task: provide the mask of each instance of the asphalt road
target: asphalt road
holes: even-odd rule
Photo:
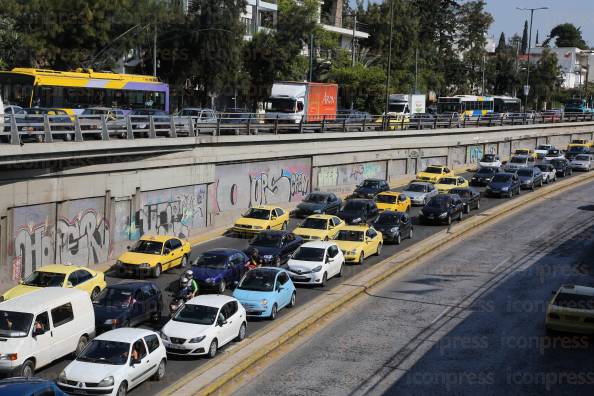
[[[409,267],[366,296],[339,318],[265,369],[250,382],[241,386],[238,395],[464,395],[594,395],[594,337],[565,334],[547,335],[544,326],[545,309],[552,292],[562,284],[592,285],[594,272],[594,182],[523,211],[464,240],[420,265]]]
[[[347,282],[350,277],[355,276],[361,271],[406,248],[420,239],[425,238],[445,228],[445,226],[423,226],[416,224],[415,217],[420,208],[413,208],[411,214],[415,223],[413,240],[403,240],[402,245],[384,245],[381,257],[371,257],[364,262],[363,266],[347,265],[343,271],[343,277],[339,279],[335,278],[328,281],[325,288],[299,287],[297,293],[297,307],[301,304],[305,304],[323,293],[326,293],[341,282]],[[207,358],[170,357],[165,378],[159,383],[147,381],[129,392],[133,395],[151,395],[157,393],[176,381],[190,371],[207,362]],[[243,249],[248,246],[249,239],[229,237],[219,237],[193,247],[191,258],[192,260],[199,254],[210,249],[221,247]],[[177,282],[182,271],[177,268],[162,274],[156,282],[164,293],[164,306],[168,307],[170,295],[167,290],[173,282]],[[36,375],[46,378],[57,378],[62,369],[72,360],[66,359],[61,359],[37,372]],[[483,197],[481,201],[481,211],[473,211],[465,217],[473,216],[498,204],[505,201],[505,199]],[[247,343],[251,334],[267,326],[270,322],[266,320],[255,319],[248,321]],[[301,220],[292,219],[289,225],[289,229],[293,229]],[[118,277],[106,277],[109,284],[121,281]],[[288,311],[282,310],[278,313],[278,318],[282,318]],[[522,194],[538,194],[538,189],[534,192],[523,191]],[[168,319],[163,317],[161,325]],[[225,354],[225,347],[219,352]],[[463,176],[469,177],[470,173]]]

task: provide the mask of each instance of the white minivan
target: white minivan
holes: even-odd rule
[[[54,287],[47,287],[13,299],[0,303],[0,372],[18,376],[28,377],[33,375],[36,369],[47,365],[53,361],[72,353],[80,353],[95,334],[95,318],[92,303],[88,293],[77,289],[69,289]]]

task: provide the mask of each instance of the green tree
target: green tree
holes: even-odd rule
[[[528,22],[526,19],[524,26],[522,35],[521,46],[521,52],[522,54],[526,54],[528,50],[528,38],[529,40],[528,33]]]
[[[544,50],[541,57],[532,70],[531,79],[531,84],[532,88],[530,93],[529,102],[533,103],[536,108],[542,108],[543,102],[551,103],[554,93],[559,87],[562,80],[561,76],[561,72],[556,54],[553,53],[548,50]]]
[[[544,43],[547,43],[554,38],[555,40],[555,45],[558,47],[576,47],[582,49],[588,49],[587,43],[583,40],[581,29],[570,23],[566,23],[555,26],[551,31],[549,37]]]
[[[355,109],[366,110],[374,114],[378,114],[383,112],[384,99],[383,101],[385,78],[385,70],[380,67],[376,66],[367,67],[361,63],[354,66],[345,66],[333,67],[329,73],[329,81],[338,83],[340,88],[341,105],[348,108],[352,104]]]
[[[498,44],[496,48],[496,53],[498,53],[505,50],[507,46],[505,36],[506,35],[502,32],[500,36]]]

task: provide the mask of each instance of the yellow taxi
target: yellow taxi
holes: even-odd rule
[[[134,246],[130,247],[128,251],[119,256],[116,262],[116,266],[119,272],[124,273],[132,273],[149,274],[155,278],[160,276],[162,272],[178,266],[184,267],[187,265],[191,249],[191,244],[187,241],[176,237],[163,235],[147,235],[141,237]]]
[[[594,288],[590,287],[574,285],[562,285],[557,292],[553,292],[553,297],[549,303],[546,311],[545,326],[547,330],[589,334],[594,333]]]
[[[382,234],[369,225],[366,224],[362,225],[348,225],[341,229],[335,237],[334,240],[343,253],[345,261],[363,265],[363,260],[372,255],[380,255],[383,242],[383,238]]]
[[[585,139],[573,139],[572,141],[571,139],[570,145],[578,145],[583,146],[592,147],[593,143],[592,141],[589,141]]]
[[[425,182],[436,183],[440,178],[445,177],[453,177],[455,176],[454,172],[445,166],[439,165],[428,165],[424,171],[417,173],[416,178],[417,181],[421,181]]]
[[[453,188],[464,188],[469,187],[469,182],[465,178],[458,176],[453,177],[443,177],[439,179],[435,186],[439,193],[446,194]]]
[[[341,219],[336,216],[319,214],[317,215],[312,215],[306,218],[304,222],[297,227],[293,232],[293,234],[301,236],[305,240],[327,240],[331,239],[347,224]]]
[[[374,199],[378,208],[379,212],[387,211],[391,211],[406,212],[410,210],[411,206],[411,198],[399,192],[387,191],[379,194]]]
[[[92,270],[88,268],[80,266],[59,264],[53,264],[44,266],[34,271],[17,285],[6,292],[0,297],[0,301],[8,300],[31,292],[46,287],[53,287],[76,288],[88,292],[91,298],[95,298],[106,286],[104,272]]]
[[[388,113],[388,115],[384,117],[384,116],[378,118],[373,122],[376,124],[386,125],[387,130],[393,130],[406,128],[410,122],[410,117],[407,115],[398,114],[394,113]]]
[[[262,205],[252,207],[236,221],[232,229],[234,231],[239,233],[252,234],[258,233],[263,230],[269,229],[286,230],[289,220],[289,212],[279,207],[266,205]]]
[[[516,149],[512,155],[513,156],[524,156],[536,159],[537,158],[537,154],[534,149],[519,148],[517,149]]]

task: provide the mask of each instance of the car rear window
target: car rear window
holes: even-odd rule
[[[557,295],[552,303],[553,305],[562,307],[566,308],[584,310],[594,310],[594,296],[583,295],[579,294],[565,293],[562,292]]]

